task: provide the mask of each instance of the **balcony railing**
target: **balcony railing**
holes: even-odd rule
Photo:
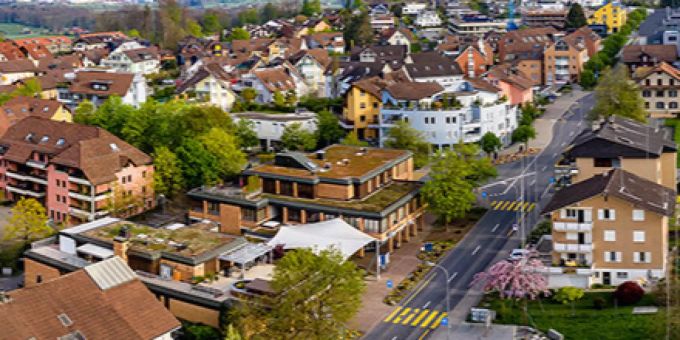
[[[39,161],[33,160],[28,160],[26,163],[26,165],[32,167],[40,169],[44,169],[43,170],[47,168],[47,163]]]
[[[44,192],[37,192],[27,188],[23,188],[7,184],[6,187],[8,191],[14,193],[22,195],[30,196],[34,197],[39,198],[45,197],[46,193]]]
[[[584,253],[591,253],[592,251],[592,244],[574,244],[558,243],[554,243],[553,246],[554,250],[558,252],[563,252]]]
[[[91,185],[91,183],[87,180],[86,179],[72,176],[69,176],[68,178],[70,182],[73,182],[78,184],[87,185]]]
[[[573,222],[553,222],[553,229],[556,231],[574,231],[579,232],[592,231],[592,222],[585,222],[581,223]]]
[[[23,181],[29,181],[40,184],[44,185],[48,184],[47,180],[41,176],[39,176],[23,173],[15,172],[8,170],[6,172],[7,177],[8,177]]]
[[[91,201],[100,201],[105,199],[109,197],[109,193],[104,193],[93,197],[89,195],[73,192],[69,191],[68,196],[69,194],[69,197],[81,200],[93,202]]]

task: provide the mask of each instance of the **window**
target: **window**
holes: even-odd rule
[[[572,219],[577,217],[577,210],[575,209],[565,209],[564,216],[565,218],[569,218]]]
[[[651,263],[651,252],[634,252],[633,255],[633,262],[636,263]]]
[[[663,90],[660,90],[656,91],[656,97],[664,97],[664,92]]]
[[[242,220],[255,222],[256,220],[256,210],[254,209],[247,208],[241,207],[241,218]]]
[[[612,159],[610,158],[594,158],[594,167],[612,167]]]
[[[36,283],[42,283],[42,277],[41,275],[37,275],[36,278]]]
[[[616,231],[614,230],[605,230],[604,233],[604,241],[611,242],[615,242],[616,240]]]
[[[365,109],[366,107],[366,103],[362,103],[364,102],[360,103],[360,109]]]
[[[365,122],[366,120],[366,116],[364,115],[360,115],[360,117],[359,117],[361,122]]]
[[[126,182],[126,177],[125,176],[121,178],[122,184],[125,184]]]
[[[615,220],[615,210],[613,209],[598,209],[598,219],[601,220],[606,220],[611,221]]]
[[[665,103],[663,102],[656,102],[655,107],[658,109],[664,109],[665,107]]]
[[[628,272],[617,272],[616,275],[617,278],[620,279],[627,279],[628,277]]]
[[[378,108],[379,104],[378,102],[375,102],[372,104],[373,108]]]
[[[651,97],[651,91],[647,90],[643,90],[642,93],[642,97],[648,98],[646,97]]]
[[[650,79],[646,79],[645,81],[645,85],[648,86],[652,85],[651,84],[651,83]]]
[[[670,97],[677,97],[677,90],[669,90],[668,95]]]
[[[622,257],[622,253],[620,252],[604,252],[604,258],[605,262],[621,262]]]
[[[658,86],[662,86],[663,84],[663,83],[662,79],[657,79],[657,84]]]
[[[288,181],[280,181],[280,194],[283,195],[289,196],[293,196],[293,183]]]
[[[640,209],[634,209],[632,212],[632,217],[633,221],[644,221],[645,217],[645,211]]]
[[[645,231],[633,231],[633,242],[645,242]]]
[[[301,213],[299,209],[287,208],[288,214],[288,221],[293,222],[301,222]]]
[[[366,92],[364,90],[360,90],[360,96],[365,96]]]
[[[650,105],[649,102],[645,102],[644,104],[644,108],[647,109],[649,109]]]
[[[678,107],[678,103],[676,102],[670,102],[669,104],[669,108],[673,109],[677,109]]]
[[[569,240],[573,240],[571,241],[578,240],[578,233],[566,233],[566,239]]]

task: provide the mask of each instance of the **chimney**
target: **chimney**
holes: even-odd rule
[[[11,297],[4,291],[0,291],[0,304],[3,304],[8,303],[12,301]]]
[[[325,151],[321,150],[320,150],[316,152],[316,158],[319,160],[324,160],[325,158]]]
[[[129,241],[130,235],[128,226],[123,226],[120,230],[118,236],[114,237],[113,242],[113,249],[114,255],[119,256],[123,261],[127,263],[128,259],[127,252],[129,248]]]

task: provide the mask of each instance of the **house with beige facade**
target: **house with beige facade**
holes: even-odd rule
[[[636,68],[632,78],[637,84],[644,102],[644,106],[651,118],[675,118],[680,113],[678,91],[680,88],[680,70],[663,61],[652,67],[640,67]]]
[[[587,277],[587,285],[597,284],[614,285],[631,280],[646,282],[663,278],[667,270],[668,236],[668,227],[669,219],[674,213],[676,191],[622,169],[616,168],[591,177],[558,191],[542,212],[549,214],[553,225],[552,236],[552,255],[553,265],[564,267],[574,267]]]

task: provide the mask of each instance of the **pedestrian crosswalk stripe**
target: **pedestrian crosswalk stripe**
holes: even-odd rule
[[[399,307],[395,308],[395,310],[390,313],[384,321],[387,322],[388,322],[393,319],[402,308],[400,305]]]
[[[411,326],[417,326],[429,312],[429,310],[423,310],[420,314],[411,324]]]
[[[432,312],[425,320],[420,326],[424,328],[434,319],[439,312],[437,311],[432,311]]]
[[[447,313],[442,313],[436,320],[435,322],[431,324],[430,328],[434,329],[435,328],[440,324],[442,319],[446,316]]]
[[[408,307],[406,308],[404,308],[402,312],[393,320],[393,323],[399,323],[402,317],[409,313],[409,311],[412,309]]]
[[[404,319],[402,323],[403,325],[407,325],[412,318],[416,316],[419,313],[419,309],[414,309],[413,313],[411,313]]]
[[[528,212],[532,211],[535,207],[535,203],[530,202],[514,201],[492,201],[490,206],[492,210],[501,211],[519,211]]]

